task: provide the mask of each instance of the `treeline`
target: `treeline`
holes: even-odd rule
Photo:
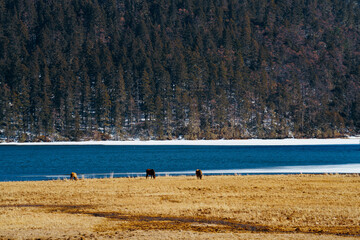
[[[184,138],[188,139],[318,137],[335,137],[360,134],[360,6],[358,0],[104,0],[0,0],[0,139],[10,141],[46,141],[100,139],[163,139]]]

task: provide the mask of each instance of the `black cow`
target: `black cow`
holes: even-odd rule
[[[196,175],[197,179],[202,179],[202,177],[203,175],[201,170],[199,169],[196,170]]]
[[[155,179],[156,177],[154,169],[147,169],[146,172],[146,177],[147,179],[149,175],[150,177]]]

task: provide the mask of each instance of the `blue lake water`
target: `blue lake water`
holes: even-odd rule
[[[153,168],[159,175],[166,175],[193,174],[197,168],[202,169],[205,174],[251,174],[294,173],[351,172],[360,173],[360,145],[280,146],[131,146],[77,145],[65,146],[0,146],[0,181],[15,181],[61,179],[69,176],[72,171],[87,178],[101,177],[143,176],[147,168]]]

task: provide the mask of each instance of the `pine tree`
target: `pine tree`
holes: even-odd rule
[[[142,74],[141,82],[142,84],[142,89],[143,109],[145,116],[145,120],[146,124],[150,124],[149,121],[151,122],[152,116],[153,115],[155,110],[154,99],[154,95],[151,83],[152,82],[148,73],[145,69]]]

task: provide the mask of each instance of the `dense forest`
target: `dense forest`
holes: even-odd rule
[[[59,141],[145,139],[200,139],[341,137],[360,133],[360,0],[109,0],[0,0],[0,141]]]

